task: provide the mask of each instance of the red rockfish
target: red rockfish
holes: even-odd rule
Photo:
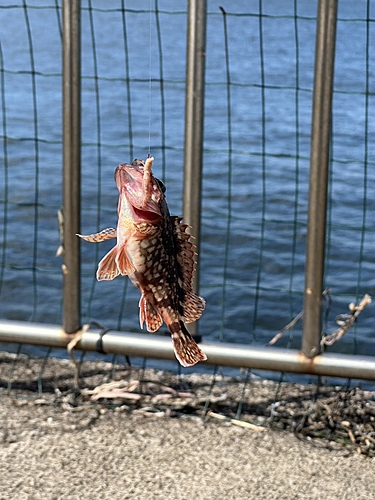
[[[165,188],[164,184],[153,176],[151,169],[154,158],[149,158],[144,162],[136,159],[132,164],[122,164],[117,167],[114,176],[119,193],[117,230],[113,228],[106,229],[98,233],[86,236],[78,235],[87,241],[98,242],[117,237],[117,244],[104,257],[99,263],[97,273],[97,280],[112,280],[119,275],[128,275],[133,284],[141,291],[139,306],[141,328],[145,322],[148,332],[156,332],[164,321],[170,331],[176,357],[183,367],[187,367],[208,359],[192,338],[184,324],[196,321],[201,317],[205,308],[205,300],[194,292],[192,284],[195,262],[194,246],[186,230],[188,226],[182,223],[182,218],[170,216],[164,194]]]

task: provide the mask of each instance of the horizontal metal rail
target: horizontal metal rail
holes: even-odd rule
[[[326,353],[317,355],[311,360],[298,351],[278,348],[258,347],[234,344],[216,343],[201,343],[200,345],[207,355],[207,360],[204,364],[303,374],[313,374],[323,376],[371,380],[375,380],[375,357],[333,354]],[[84,333],[75,349],[86,351],[100,351],[99,346],[105,353],[126,355],[135,357],[152,358],[168,360],[175,360],[170,338],[147,334],[138,334],[115,331],[107,331],[102,337],[100,330],[93,329]],[[19,343],[60,348],[66,348],[72,337],[56,325],[29,323],[10,321],[0,321],[0,342],[7,343]]]

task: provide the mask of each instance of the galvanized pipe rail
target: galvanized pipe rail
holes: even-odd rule
[[[256,347],[245,345],[218,343],[200,343],[208,358],[204,364],[282,372],[370,380],[375,380],[375,357],[365,356],[352,356],[326,353],[322,355],[317,355],[311,360],[298,351],[278,348]],[[170,338],[147,334],[138,334],[113,331],[109,331],[101,337],[101,331],[93,329],[83,333],[82,338],[75,348],[84,351],[98,351],[99,346],[105,353],[169,360],[175,360],[172,344]],[[0,342],[13,343],[20,343],[60,348],[66,348],[72,337],[65,332],[58,326],[54,325],[9,321],[1,321],[0,326]]]

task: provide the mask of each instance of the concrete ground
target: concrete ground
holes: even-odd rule
[[[75,412],[45,405],[15,404],[8,398],[0,398],[0,405],[0,461],[1,465],[0,488],[0,499],[34,500],[133,499],[209,500],[214,499],[277,499],[366,500],[375,498],[375,460],[354,454],[346,457],[336,451],[329,451],[298,440],[293,434],[269,430],[258,432],[214,421],[203,422],[200,418],[143,417],[116,410]]]
[[[237,400],[242,390],[241,385],[218,379],[210,396],[203,392],[203,376],[195,374],[195,383],[183,378],[184,392],[176,392],[173,379],[164,372],[140,372],[117,366],[115,386],[101,385],[112,367],[102,363],[89,364],[82,371],[82,384],[90,390],[78,405],[69,390],[72,384],[72,365],[68,362],[48,361],[43,373],[43,390],[38,394],[37,380],[41,372],[41,362],[4,355],[0,360],[0,500],[123,500],[127,499],[148,500],[214,500],[218,499],[317,500],[375,500],[375,460],[340,447],[331,451],[321,443],[298,440],[293,433],[261,427],[243,428],[215,418],[202,419],[191,405],[183,406],[189,399],[189,392],[196,388],[195,399],[199,409],[207,397],[211,397],[212,408],[225,413],[225,406]],[[256,381],[249,389],[248,400],[255,415],[260,408],[268,408],[274,397],[275,384],[268,381]],[[115,391],[120,402],[112,405],[87,400],[99,386],[103,398],[108,397],[109,388]],[[285,384],[280,390],[293,403],[308,389]],[[174,398],[174,412],[168,402],[171,394]],[[12,380],[12,391],[6,390]],[[253,421],[262,426],[262,419]]]

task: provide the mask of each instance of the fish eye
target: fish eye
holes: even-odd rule
[[[164,183],[159,179],[155,177],[155,179],[157,182],[163,194],[166,192],[166,187]]]
[[[135,159],[132,163],[131,165],[134,167],[144,167],[144,163],[143,161],[139,159]]]

